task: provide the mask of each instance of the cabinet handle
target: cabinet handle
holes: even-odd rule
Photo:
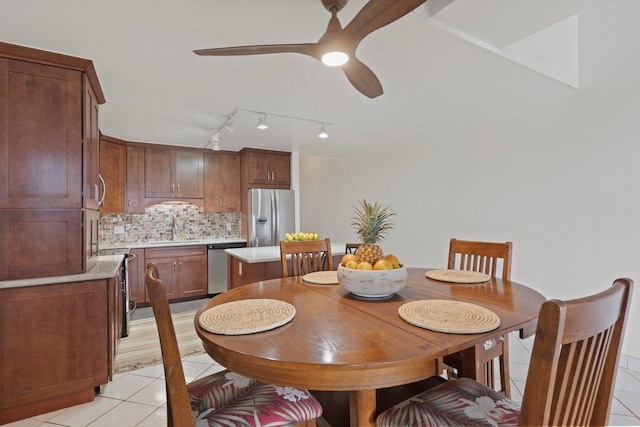
[[[177,187],[177,193],[180,193],[180,184],[178,184]]]
[[[99,206],[103,205],[106,195],[106,184],[102,176],[99,174],[98,176],[99,180],[102,185],[103,189],[102,195],[98,202],[98,206]]]
[[[182,271],[182,262],[179,262],[179,270]]]
[[[95,201],[97,201],[99,200],[98,193],[99,193],[98,184],[94,184],[94,197],[93,197]]]
[[[223,200],[222,197],[219,201],[219,207],[223,207]]]
[[[171,193],[174,194],[175,194],[175,184],[172,184],[171,189]]]
[[[128,206],[131,207],[132,205],[132,201],[129,197],[128,202]]]
[[[177,264],[175,261],[173,264],[173,271],[175,272],[177,269]]]

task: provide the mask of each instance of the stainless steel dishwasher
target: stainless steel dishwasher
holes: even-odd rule
[[[208,295],[211,296],[223,292],[227,290],[227,256],[224,250],[230,248],[241,248],[246,247],[246,242],[238,242],[234,243],[208,244]]]

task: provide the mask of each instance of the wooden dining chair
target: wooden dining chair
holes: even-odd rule
[[[493,337],[474,347],[450,355],[444,356],[442,360],[445,365],[454,369],[447,369],[449,376],[466,377],[472,376],[491,388],[496,388],[494,359],[498,358],[500,378],[500,387],[499,391],[509,398],[511,397],[509,362],[508,351],[509,353],[508,335]],[[492,277],[498,277],[504,280],[510,280],[511,273],[512,243],[508,242],[501,243],[459,240],[452,237],[450,241],[447,269],[471,270],[484,273]]]
[[[522,405],[509,400],[494,390],[469,378],[446,382],[411,398],[380,414],[376,421],[376,426],[439,426],[444,425],[519,426],[603,426],[608,425],[616,374],[631,298],[633,283],[630,279],[617,279],[609,289],[594,295],[568,301],[550,300],[541,306]]]
[[[276,386],[259,382],[225,370],[196,380],[187,385],[185,378],[172,318],[163,282],[159,279],[156,264],[148,263],[145,277],[146,287],[157,325],[160,340],[165,376],[167,403],[168,427],[194,427],[196,420],[204,420],[198,424],[262,426],[270,424],[288,426],[316,426],[315,420],[322,414],[322,406],[307,390]]]
[[[330,239],[326,238],[324,239],[292,242],[280,241],[280,249],[282,272],[282,277],[297,276],[318,271],[334,270]]]
[[[346,243],[345,248],[345,254],[355,254],[357,250],[361,245],[360,243]]]

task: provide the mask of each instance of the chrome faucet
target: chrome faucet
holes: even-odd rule
[[[174,241],[178,239],[177,227],[177,223],[176,216],[174,215],[172,215],[172,240]]]

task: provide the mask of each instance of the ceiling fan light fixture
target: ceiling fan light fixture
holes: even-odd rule
[[[328,66],[335,67],[341,66],[348,62],[349,57],[346,53],[339,51],[332,51],[326,53],[322,55],[321,60],[324,64]]]
[[[325,124],[322,124],[321,130],[318,136],[319,138],[324,139],[328,138],[328,133],[327,133],[325,128]]]
[[[268,126],[266,122],[266,114],[262,116],[261,116],[256,127],[259,129],[263,130],[268,128]]]

